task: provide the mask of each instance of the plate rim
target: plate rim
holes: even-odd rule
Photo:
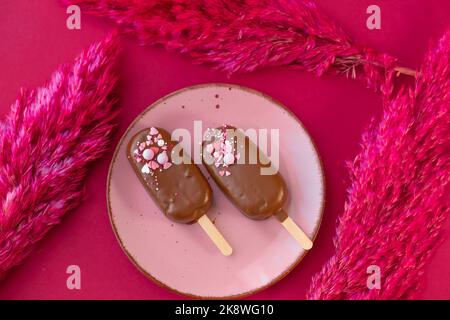
[[[190,90],[208,87],[222,87],[239,89],[259,96],[270,101],[284,111],[299,124],[308,137],[317,156],[317,162],[320,170],[321,182],[321,200],[319,212],[320,214],[318,223],[315,231],[311,239],[314,243],[320,229],[323,220],[324,210],[326,203],[326,181],[323,166],[323,162],[317,147],[301,120],[288,108],[278,100],[260,91],[244,86],[236,84],[216,82],[204,83],[188,86],[171,92],[153,102],[137,115],[124,132],[116,145],[108,170],[106,185],[106,200],[109,219],[115,236],[122,250],[135,267],[148,279],[152,281],[162,288],[166,289],[175,294],[195,299],[205,299],[209,300],[228,299],[240,299],[260,292],[274,285],[287,276],[291,271],[297,267],[310,250],[304,250],[289,267],[270,281],[262,286],[242,293],[225,296],[204,296],[178,290],[169,286],[157,278],[141,267],[133,256],[129,253],[121,239],[114,221],[110,198],[111,179],[113,169],[117,156],[126,136],[139,120],[156,105],[161,103],[173,96]]]

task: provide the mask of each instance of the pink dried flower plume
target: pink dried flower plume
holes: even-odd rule
[[[378,53],[368,48],[354,44],[345,33],[326,16],[321,13],[313,2],[308,0],[242,0],[234,1],[212,0],[157,0],[153,1],[137,0],[62,0],[67,4],[79,4],[85,12],[112,18],[125,33],[136,35],[142,44],[161,44],[170,49],[189,54],[197,63],[208,63],[230,74],[237,72],[250,72],[264,67],[277,66],[292,66],[321,75],[331,70],[364,80],[370,88],[380,88],[386,79],[396,73],[415,74],[410,69],[398,67],[396,59],[387,55]]]
[[[23,261],[38,241],[42,239],[50,229],[61,221],[62,216],[77,206],[81,202],[83,185],[89,164],[103,155],[109,144],[117,111],[114,106],[116,102],[115,90],[117,81],[115,69],[117,54],[117,46],[115,38],[109,38],[104,41],[93,45],[79,56],[72,65],[62,66],[54,73],[46,86],[29,91],[22,90],[9,115],[0,125],[0,204],[0,279],[10,269]]]
[[[429,52],[417,77],[414,89],[403,89],[394,98],[386,97],[384,114],[380,123],[374,126],[363,136],[362,150],[350,167],[352,182],[344,212],[340,218],[334,243],[337,251],[313,279],[308,299],[399,299],[416,298],[423,278],[424,267],[438,244],[443,228],[443,221],[449,217],[450,153],[450,30],[442,38],[435,49]],[[366,269],[372,264],[380,267],[382,280],[380,289],[369,290],[366,285],[367,276]]]

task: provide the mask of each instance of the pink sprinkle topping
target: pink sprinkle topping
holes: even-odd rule
[[[229,165],[233,164],[235,160],[235,158],[233,154],[231,153],[226,153],[223,159],[224,163],[224,164]]]
[[[172,165],[172,163],[168,162],[163,165],[163,169],[167,169],[171,167]]]
[[[159,168],[159,164],[155,161],[150,161],[150,168],[153,170],[155,170]]]
[[[145,174],[149,174],[153,176],[155,170],[163,171],[162,170],[170,168],[172,164],[167,154],[168,147],[166,143],[162,140],[162,136],[156,128],[152,127],[149,131],[149,134],[145,135],[146,140],[141,142],[138,141],[136,145],[137,147],[133,152],[134,157],[136,162],[139,163],[146,161],[144,165],[140,171]],[[160,141],[160,143],[156,145],[152,142]],[[157,175],[153,178],[157,179]]]
[[[231,165],[236,163],[236,161],[240,158],[240,154],[235,152],[233,142],[229,140],[227,140],[226,127],[219,133],[214,135],[215,140],[211,143],[206,145],[205,150],[214,157],[214,164],[216,168],[222,167],[226,168]],[[227,176],[232,175],[230,171],[224,169],[219,171],[219,176]]]

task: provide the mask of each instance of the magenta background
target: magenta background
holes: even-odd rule
[[[349,182],[345,161],[353,158],[358,153],[360,136],[371,117],[381,115],[381,96],[365,88],[364,84],[333,76],[316,77],[310,74],[283,68],[260,71],[252,74],[227,77],[204,66],[196,66],[186,57],[154,47],[139,47],[134,39],[122,40],[123,54],[121,69],[121,92],[123,112],[120,117],[120,128],[114,139],[115,144],[135,116],[160,97],[185,86],[208,82],[228,82],[247,86],[264,92],[283,102],[300,118],[316,143],[324,164],[327,191],[324,218],[313,250],[291,274],[274,286],[249,298],[260,299],[303,299],[312,277],[333,252],[332,240],[337,216],[342,212]],[[105,190],[107,172],[113,150],[92,168],[87,183],[86,199],[80,208],[73,212],[43,240],[23,265],[15,269],[0,285],[0,299],[90,299],[172,299],[181,298],[147,280],[126,258],[115,238],[107,216]],[[0,8],[0,117],[6,115],[21,86],[32,87],[43,84],[60,63],[69,62],[85,47],[94,41],[102,39],[113,26],[111,22],[103,19],[82,15],[82,30],[67,30],[65,7],[55,0],[1,0]],[[439,37],[449,25],[450,0],[398,0],[394,1],[340,0],[316,0],[320,7],[340,24],[356,40],[398,57],[405,65],[417,68],[431,39]],[[446,239],[436,252],[426,271],[426,282],[421,294],[422,298],[450,299],[450,240]],[[382,30],[369,31],[365,26],[367,5],[377,3],[382,9]],[[82,290],[71,290],[66,289],[66,267],[72,264],[80,265],[82,272]],[[449,220],[446,229],[450,230]]]

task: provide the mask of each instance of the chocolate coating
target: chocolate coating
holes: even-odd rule
[[[150,162],[144,159],[137,163],[135,150],[139,148],[139,144],[146,141],[151,129],[144,129],[138,133],[130,140],[127,150],[127,156],[132,167],[144,187],[166,216],[173,221],[180,223],[194,223],[203,215],[207,213],[212,203],[212,191],[204,176],[196,165],[191,163],[172,164],[167,168],[157,168],[147,173],[142,172],[143,166]],[[167,147],[166,153],[171,164],[171,150],[178,142],[172,141],[169,133],[163,129],[159,128],[155,128],[161,136]],[[154,147],[155,152],[152,151],[153,157],[153,161],[156,161],[158,154],[162,152],[161,147],[155,143],[145,147],[145,149]],[[182,152],[183,158],[187,156]],[[157,148],[161,151],[158,153]]]
[[[239,130],[235,130],[235,136],[230,140],[234,147],[234,155],[241,154],[243,149],[245,149],[245,162],[243,158],[230,165],[225,167],[230,175],[223,174],[224,167],[215,165],[214,163],[208,162],[208,158],[211,153],[206,150],[207,145],[211,143],[205,140],[203,144],[203,162],[208,171],[220,188],[233,204],[243,213],[248,217],[255,220],[261,220],[266,219],[274,215],[282,222],[288,215],[282,210],[287,198],[287,188],[283,177],[278,173],[271,175],[261,175],[260,169],[264,167],[269,167],[267,155],[260,154],[259,150],[253,142]],[[249,150],[256,150],[258,155],[255,164],[250,163]],[[233,127],[227,126],[219,128],[222,132],[227,129],[236,129]],[[211,140],[212,144],[220,139],[213,136]],[[236,143],[240,140],[245,142],[242,147]]]

